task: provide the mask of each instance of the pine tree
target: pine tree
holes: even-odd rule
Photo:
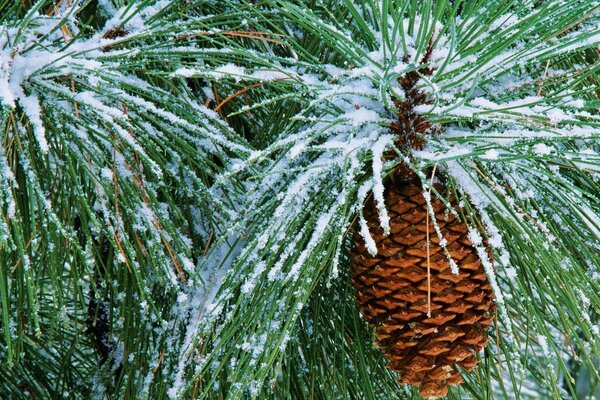
[[[357,306],[350,271],[360,246],[373,257],[394,230],[393,190],[407,188],[406,178],[432,224],[425,247],[436,245],[453,272],[460,274],[443,221],[460,220],[492,291],[496,307],[487,346],[471,372],[461,371],[464,384],[450,387],[448,398],[561,398],[584,399],[599,396],[600,226],[599,1],[461,0],[360,0],[36,1],[7,0],[0,3],[0,387],[0,398],[363,399],[419,398],[419,390],[406,385],[380,347],[381,321],[370,327]]]

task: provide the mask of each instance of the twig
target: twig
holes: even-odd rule
[[[248,91],[257,87],[263,86],[266,82],[258,82],[239,90],[236,92],[230,95],[223,100],[215,107],[214,111],[217,112],[228,102],[234,98]],[[290,79],[291,78],[278,78],[271,81],[269,82],[272,82]]]
[[[426,216],[426,224],[427,228],[426,233],[426,239],[427,261],[427,297],[428,317],[431,317],[431,272],[430,249],[430,242],[429,219],[429,211],[427,211]],[[428,191],[429,195],[429,202],[431,202],[431,197],[433,182],[435,174],[437,167],[436,163],[433,168]]]
[[[271,33],[265,32],[258,32],[236,31],[223,31],[219,32],[199,31],[200,32],[195,32],[181,35],[176,38],[178,40],[182,40],[193,37],[199,36],[203,36],[216,35],[218,34],[226,36],[239,37],[251,39],[255,39],[264,41],[280,45],[284,44],[283,42],[263,36],[264,35],[271,35]],[[277,36],[284,36],[280,35],[274,34]]]
[[[211,230],[210,234],[202,254],[203,257],[206,256],[206,255],[211,244],[214,236],[214,232],[215,231]]]
[[[539,82],[539,87],[537,93],[538,98],[541,94],[543,90],[543,82],[546,78],[548,72],[549,66],[550,61],[547,61],[543,75],[540,81]]]

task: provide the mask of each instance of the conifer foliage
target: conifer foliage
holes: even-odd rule
[[[391,237],[401,239],[394,227],[409,188],[428,221],[425,248],[448,267],[450,281],[467,275],[489,294],[472,338],[470,373],[462,373],[463,385],[450,387],[448,398],[592,398],[599,395],[600,230],[599,11],[598,0],[335,0],[200,0],[196,1],[112,0],[0,1],[0,345],[0,398],[47,398],[242,399],[419,398],[419,393],[373,343],[387,322],[360,316],[351,277],[357,247],[373,258]],[[478,266],[473,272],[456,255],[452,231],[447,226],[461,226],[461,243],[468,243]],[[359,303],[373,284],[354,271]],[[423,276],[435,286],[441,272],[433,270]],[[406,324],[401,333],[411,336],[417,324]]]

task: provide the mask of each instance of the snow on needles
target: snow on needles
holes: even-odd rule
[[[87,64],[99,70],[103,63],[93,60],[86,60],[86,53],[91,54],[112,41],[103,38],[101,32],[85,40],[79,40],[75,43],[69,43],[70,37],[50,33],[56,30],[64,22],[62,18],[71,19],[72,9],[79,6],[74,4],[58,10],[55,16],[35,15],[33,22],[23,28],[0,25],[0,103],[12,109],[18,102],[28,117],[40,149],[44,152],[48,152],[48,145],[42,114],[42,106],[38,94],[32,88],[30,80],[35,74],[52,67],[64,67],[70,64],[82,66]],[[143,31],[146,27],[145,21],[164,8],[170,6],[170,1],[160,1],[149,7],[144,7],[141,11],[133,7],[124,7],[119,10],[114,10],[115,14],[106,24],[106,30],[121,24],[121,21],[127,20],[126,29],[129,34]]]
[[[372,193],[384,234],[391,229],[384,199],[385,153],[395,145],[388,126],[398,118],[392,100],[392,93],[401,97],[402,89],[395,81],[409,70],[418,69],[424,46],[418,34],[413,37],[406,32],[425,32],[441,23],[420,17],[410,21],[395,21],[403,27],[397,29],[390,20],[388,37],[370,26],[374,39],[369,49],[363,48],[341,26],[330,26],[320,19],[311,22],[337,39],[341,56],[347,55],[346,65],[319,65],[312,68],[294,58],[274,58],[268,53],[252,52],[252,58],[264,61],[264,68],[290,78],[284,94],[293,99],[300,111],[277,133],[278,139],[235,164],[219,178],[223,181],[243,173],[251,176],[244,210],[235,221],[235,231],[248,232],[248,241],[223,281],[223,289],[214,299],[225,308],[215,309],[225,322],[235,325],[235,310],[260,300],[262,313],[246,321],[257,329],[251,333],[241,332],[239,340],[240,357],[256,367],[282,349],[274,338],[283,323],[290,323],[307,298],[306,288],[314,286],[313,278],[333,263],[351,220],[358,213],[358,229],[371,255],[378,251],[362,213],[365,199]],[[540,76],[531,73],[549,58],[587,47],[595,37],[584,24],[581,31],[552,41],[532,31],[545,29],[543,24],[532,24],[528,29],[514,13],[486,19],[484,32],[471,41],[473,28],[482,22],[457,20],[452,37],[435,37],[431,61],[432,75],[417,82],[416,87],[428,94],[433,103],[415,110],[442,127],[442,134],[428,138],[424,148],[401,155],[421,171],[436,164],[470,206],[478,211],[471,216],[485,229],[472,228],[469,233],[496,296],[501,318],[507,325],[506,334],[513,340],[503,282],[519,280],[517,269],[510,264],[504,232],[493,223],[502,217],[523,222],[531,218],[518,204],[539,197],[539,190],[520,191],[512,198],[504,186],[516,189],[527,185],[527,179],[501,180],[504,174],[525,175],[516,168],[526,168],[528,162],[547,160],[562,155],[567,147],[553,141],[582,138],[575,163],[593,156],[582,153],[588,139],[598,138],[598,130],[574,104],[578,99],[549,100],[540,93]],[[195,65],[178,69],[171,76],[200,77],[228,88],[230,93],[260,81],[276,86],[279,75],[259,77],[255,70],[233,57],[214,67]],[[275,98],[240,107],[240,114],[270,106],[284,97]],[[228,353],[224,346],[218,347],[211,359],[216,365]],[[235,289],[241,294],[237,305],[226,308]],[[254,376],[239,374],[236,382],[254,382]],[[487,245],[493,248],[495,266],[487,253]],[[547,14],[532,15],[544,23]],[[286,301],[290,304],[287,314],[281,312]],[[273,315],[270,321],[262,321],[262,315]],[[429,192],[424,193],[431,214]],[[441,231],[435,229],[442,242]],[[451,264],[454,273],[458,266]]]
[[[372,179],[360,187],[356,200],[356,210],[360,211],[367,193],[372,191],[384,233],[389,232],[389,218],[384,202],[384,172],[382,157],[385,150],[394,145],[394,137],[389,135],[388,124],[396,118],[394,109],[389,106],[388,89],[398,90],[397,84],[386,81],[386,73],[401,75],[418,63],[415,37],[405,34],[402,46],[406,46],[406,57],[399,61],[395,53],[376,31],[375,36],[380,42],[380,50],[365,52],[364,64],[344,70],[334,66],[324,66],[325,76],[297,66],[292,60],[289,64],[278,62],[272,66],[281,76],[298,77],[294,82],[309,99],[303,111],[294,118],[299,124],[284,135],[281,140],[246,161],[236,165],[237,172],[249,169],[283,150],[285,157],[273,165],[268,183],[270,189],[273,181],[284,180],[277,197],[278,201],[274,214],[279,219],[286,220],[296,215],[293,210],[302,210],[329,180],[324,178],[343,166],[353,165],[364,171],[366,158],[372,158]],[[536,117],[551,124],[578,120],[567,101],[549,106],[543,97],[527,91],[515,95],[514,85],[537,87],[534,78],[521,73],[521,65],[514,60],[523,52],[522,44],[516,43],[498,54],[488,57],[489,46],[476,49],[478,54],[464,57],[451,51],[457,39],[441,36],[432,52],[433,75],[429,81],[422,80],[416,85],[437,102],[418,109],[432,120],[449,116],[458,121],[469,120],[488,125],[481,135],[489,146],[481,152],[475,145],[444,141],[445,134],[431,140],[442,149],[431,153],[431,147],[407,155],[417,164],[426,165],[438,161],[448,165],[445,169],[469,195],[469,199],[483,212],[492,202],[485,190],[474,185],[471,177],[453,164],[452,160],[476,157],[489,162],[502,161],[507,150],[501,147],[520,124]],[[200,68],[178,70],[173,75],[186,76],[203,76],[218,80],[228,78],[238,82],[256,80],[256,74],[239,65],[227,63],[211,70]],[[519,28],[519,20],[514,14],[500,16],[491,23],[491,30],[509,32]],[[491,236],[490,241],[501,255],[500,260],[505,263],[506,255],[501,236],[487,215],[483,213],[487,231]],[[360,232],[370,253],[375,254],[377,250],[366,223],[359,212]],[[526,62],[533,63],[545,46],[561,55],[565,48],[541,42],[536,45],[534,54],[527,53]],[[550,131],[536,132],[525,127],[521,130],[524,139],[550,136]],[[537,155],[545,156],[553,154],[547,145],[539,143],[532,148]],[[352,172],[340,181],[351,186],[359,174]],[[416,19],[415,33],[421,23],[439,26],[439,22]],[[484,80],[474,74],[481,71],[492,71]],[[449,138],[459,128],[448,123]],[[291,277],[298,276],[298,262],[293,265]],[[294,168],[298,173],[290,177],[284,171]],[[482,42],[497,40],[493,36],[481,37]],[[475,62],[477,57],[490,60],[482,64]],[[491,86],[488,94],[476,88]],[[312,232],[323,234],[322,224]],[[499,114],[511,124],[503,124],[499,119]],[[399,39],[393,46],[402,47]],[[507,70],[514,75],[506,79]],[[410,23],[402,21],[406,30]],[[274,277],[279,276],[279,272],[268,275]],[[485,268],[490,275],[494,270]],[[302,252],[302,261],[307,253]]]
[[[236,111],[258,130],[265,128],[257,116],[281,100],[291,99],[293,116],[272,136],[278,139],[251,150],[242,140],[230,140],[228,125],[214,112],[191,101],[178,104],[184,111],[162,109],[148,99],[160,98],[163,105],[173,98],[117,70],[105,49],[115,42],[96,35],[67,47],[62,37],[41,38],[56,25],[57,19],[38,17],[39,27],[25,32],[23,41],[13,46],[14,28],[0,26],[0,102],[8,108],[22,107],[41,151],[51,153],[53,138],[46,137],[49,80],[73,76],[72,72],[95,71],[78,92],[56,80],[51,86],[54,104],[66,115],[65,131],[83,141],[93,155],[111,155],[113,168],[81,163],[96,174],[97,211],[106,218],[109,232],[124,230],[124,219],[110,209],[112,180],[134,192],[138,172],[107,138],[114,138],[143,161],[145,173],[152,172],[156,178],[186,176],[181,189],[193,197],[194,207],[209,202],[223,230],[194,266],[188,254],[177,258],[192,275],[188,287],[180,289],[169,260],[165,262],[169,285],[181,291],[173,311],[181,326],[168,341],[175,358],[168,396],[177,397],[185,387],[190,364],[197,358],[197,339],[218,320],[217,330],[235,326],[246,306],[260,304],[262,312],[243,316],[247,328],[230,339],[234,346],[214,341],[215,350],[198,358],[197,371],[213,368],[238,349],[247,364],[266,371],[276,352],[284,351],[293,325],[320,276],[330,267],[335,276],[352,218],[358,213],[359,232],[370,254],[377,255],[377,248],[362,212],[365,200],[372,194],[384,235],[390,232],[390,220],[385,202],[386,151],[394,150],[395,138],[388,127],[399,117],[391,98],[403,95],[396,78],[419,68],[426,44],[420,43],[433,26],[435,47],[431,52],[432,75],[418,80],[415,87],[427,94],[432,102],[415,110],[443,128],[442,135],[428,137],[426,146],[401,156],[421,171],[436,164],[480,214],[476,219],[484,228],[483,237],[475,227],[468,232],[493,288],[504,321],[509,321],[501,281],[519,279],[509,260],[501,229],[494,225],[497,215],[519,221],[535,220],[532,212],[519,209],[519,205],[541,198],[536,184],[545,176],[526,177],[527,162],[555,160],[557,165],[597,165],[598,156],[589,144],[598,137],[598,128],[581,108],[586,103],[569,95],[556,101],[543,97],[539,82],[555,76],[531,73],[552,57],[592,46],[597,36],[588,25],[557,39],[513,34],[524,27],[518,16],[510,14],[486,22],[485,32],[471,42],[471,30],[479,21],[456,21],[454,36],[439,36],[441,23],[427,17],[383,23],[394,35],[385,35],[372,27],[373,43],[365,48],[345,30],[318,20],[320,31],[337,37],[339,65],[313,65],[293,55],[278,57],[262,42],[261,51],[227,48],[206,64],[201,55],[210,49],[189,47],[165,77],[201,77],[208,85],[217,82],[221,93],[235,94],[242,85],[260,90],[283,83],[285,90],[261,91],[256,104],[242,106]],[[174,148],[164,147],[170,163],[159,166],[137,141],[150,136],[152,143],[170,144],[168,134],[193,146],[193,152],[219,159],[193,166],[220,165],[225,169],[207,179],[215,184],[208,190]],[[123,25],[127,37],[152,29],[152,19],[172,2],[159,1],[141,11],[134,5],[117,11],[104,0],[101,7],[112,14],[104,31]],[[138,230],[149,230],[156,242],[181,243],[180,250],[192,247],[190,239],[175,228],[170,232],[152,224],[160,215],[166,224],[173,213],[139,203],[132,218]],[[590,226],[597,226],[593,208],[583,205],[577,209]],[[77,112],[98,123],[86,131],[73,122]],[[3,196],[11,201],[7,182],[15,180],[10,173],[0,179]],[[220,121],[219,130],[199,127],[208,117]],[[498,264],[489,259],[484,242],[493,248]],[[430,193],[425,191],[428,212],[434,218]],[[254,382],[256,378],[232,374],[240,382]],[[0,153],[0,169],[9,169],[5,154]],[[220,159],[227,152],[235,152],[241,159]],[[262,63],[254,66],[243,57],[248,54]],[[239,200],[233,193],[238,185],[245,197]],[[0,238],[6,236],[6,223],[0,222]],[[115,105],[115,97],[128,105],[128,110]],[[107,84],[113,98],[98,91]],[[88,134],[96,134],[99,144],[88,142]],[[556,164],[544,178],[561,172]],[[511,198],[504,186],[519,190]],[[525,37],[512,43],[497,43],[515,37]],[[41,202],[50,215],[52,208],[49,201]],[[543,16],[530,29],[541,29]],[[434,225],[441,243],[445,242],[438,226]],[[41,45],[28,49],[36,40],[46,40]],[[130,122],[135,117],[142,121],[136,128]],[[541,223],[538,232],[551,231]],[[275,53],[283,54],[288,47],[283,46]],[[80,148],[68,142],[73,153]],[[14,206],[9,207],[9,216],[15,215]],[[127,93],[121,86],[137,89]],[[562,162],[568,151],[569,163]]]

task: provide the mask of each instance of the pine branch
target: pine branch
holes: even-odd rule
[[[494,252],[494,264],[486,269],[498,302],[498,318],[479,368],[450,398],[584,397],[598,391],[598,359],[600,215],[597,27],[600,2],[437,0],[204,1],[127,2],[10,1],[0,4],[0,212],[0,351],[2,358],[0,397],[81,398],[384,398],[417,396],[397,383],[355,307],[348,277],[348,245],[356,230],[370,246],[370,228],[360,213],[367,198],[374,197],[383,231],[389,226],[383,183],[401,162],[419,176],[426,191],[430,182],[423,173],[434,166],[461,201],[458,216],[466,222]],[[397,139],[414,118],[440,134],[422,137],[424,147],[414,150]],[[401,83],[410,80],[409,90],[431,100],[414,105]],[[400,125],[397,104],[411,103]],[[447,204],[444,193],[431,192]]]

